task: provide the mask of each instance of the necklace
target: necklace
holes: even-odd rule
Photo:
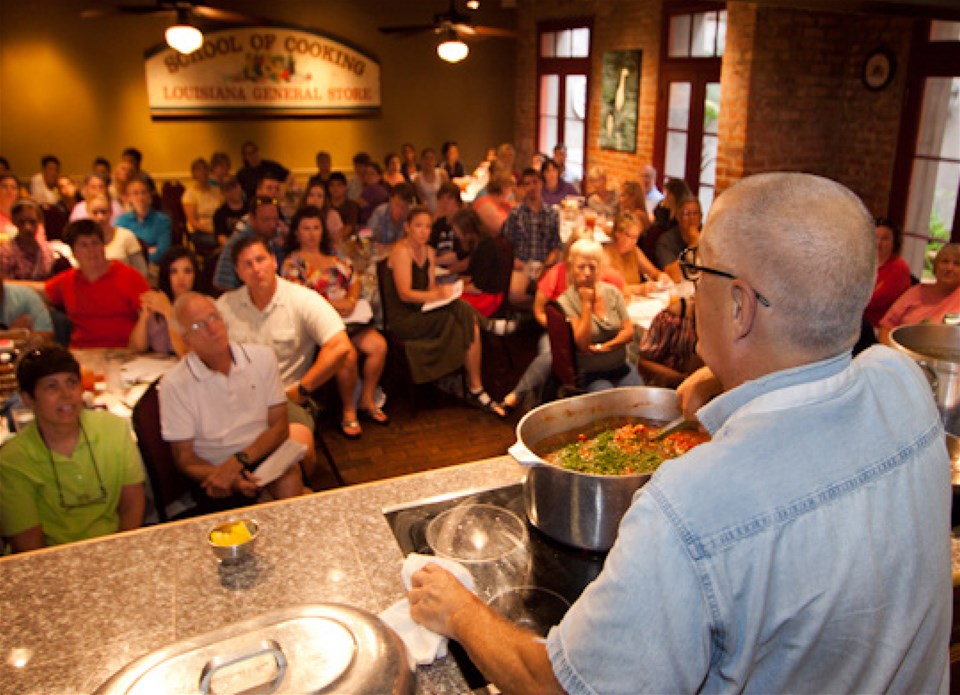
[[[100,492],[95,496],[88,493],[77,494],[77,501],[67,502],[64,493],[58,470],[53,457],[53,452],[38,425],[37,431],[40,435],[48,454],[48,459],[54,474],[60,504],[63,509],[74,509],[101,504],[106,501],[107,493],[96,461],[94,453],[81,421],[80,430],[84,442],[89,452]],[[71,463],[74,457],[70,456]]]

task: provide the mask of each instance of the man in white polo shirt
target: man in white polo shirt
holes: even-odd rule
[[[162,379],[159,393],[162,437],[171,444],[176,466],[211,498],[221,499],[239,495],[258,498],[263,501],[297,496],[303,492],[302,473],[295,464],[276,480],[262,488],[252,472],[260,462],[288,438],[289,432],[286,402],[275,357],[269,349],[258,345],[243,345],[229,341],[223,319],[211,298],[195,293],[189,293],[178,299],[174,308],[176,321],[185,341],[192,351]]]
[[[303,408],[311,393],[333,378],[341,368],[356,369],[356,355],[339,314],[319,293],[278,277],[276,261],[260,237],[250,237],[240,241],[233,249],[236,269],[243,286],[219,296],[217,303],[226,323],[231,340],[242,343],[251,343],[269,346],[275,352],[280,371],[283,387],[290,402],[291,437],[305,444],[313,442],[313,421]],[[356,421],[354,403],[344,404],[345,419]],[[314,471],[313,461],[308,457],[303,463],[309,483]]]

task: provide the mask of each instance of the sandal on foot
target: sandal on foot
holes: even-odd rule
[[[375,407],[367,408],[359,407],[357,410],[360,419],[372,422],[376,424],[384,426],[388,425],[390,421],[389,417],[380,407],[374,406]]]
[[[348,439],[359,439],[362,434],[362,430],[358,420],[351,420],[349,421],[342,421],[340,424],[341,433]]]
[[[477,408],[493,414],[501,418],[506,418],[506,412],[501,404],[493,400],[485,390],[482,389],[477,393],[467,391],[466,396],[467,403]]]

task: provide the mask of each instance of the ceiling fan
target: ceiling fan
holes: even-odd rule
[[[456,0],[450,0],[448,10],[433,15],[433,23],[425,24],[385,26],[378,28],[381,32],[402,37],[411,36],[422,33],[434,33],[442,39],[437,49],[439,57],[449,62],[458,62],[468,56],[469,50],[462,38],[496,37],[517,39],[519,35],[515,30],[498,27],[476,25],[472,22],[470,15],[456,10]],[[468,1],[467,7],[479,6]]]
[[[202,45],[203,37],[196,24],[205,20],[215,22],[235,24],[263,24],[265,20],[237,12],[214,7],[189,0],[154,0],[153,4],[120,4],[111,9],[94,8],[82,10],[80,16],[84,19],[93,19],[105,16],[127,15],[142,16],[157,16],[170,15],[175,23],[168,27],[165,35],[168,45],[182,53],[191,53]]]

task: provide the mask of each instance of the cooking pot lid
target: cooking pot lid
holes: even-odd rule
[[[136,660],[116,674],[99,689],[97,693],[151,694],[164,692],[236,693],[253,692],[309,693],[404,692],[403,687],[394,687],[405,682],[412,688],[413,676],[408,667],[403,645],[392,631],[373,615],[355,608],[334,604],[314,604],[274,612],[170,645]]]

